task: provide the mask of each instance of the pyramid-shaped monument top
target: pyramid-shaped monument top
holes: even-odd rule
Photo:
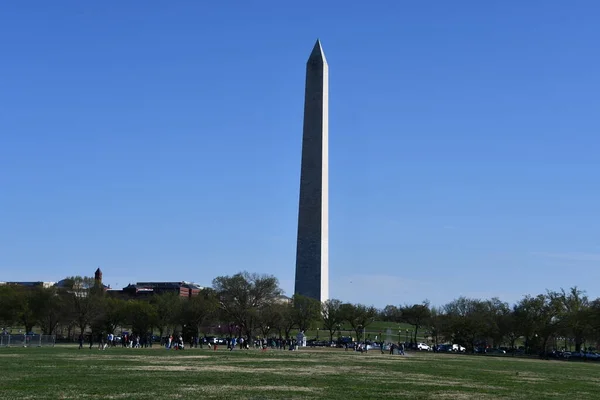
[[[321,43],[319,39],[318,38],[309,57],[308,62],[309,63],[321,63],[325,64],[327,63],[322,47]]]

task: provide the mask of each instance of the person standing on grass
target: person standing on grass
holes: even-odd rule
[[[80,334],[78,339],[79,341],[79,349],[81,350],[83,347],[84,339],[83,334]]]

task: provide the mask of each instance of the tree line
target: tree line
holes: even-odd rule
[[[123,299],[108,295],[100,285],[91,277],[72,277],[65,280],[63,285],[46,288],[11,285],[0,286],[0,323],[1,327],[22,326],[27,333],[38,327],[44,335],[60,334],[72,339],[81,334],[102,335],[127,330],[140,335],[156,333],[161,337],[178,332],[189,338],[211,334],[252,339],[259,337],[289,338],[297,331],[321,330],[328,333],[330,342],[339,337],[344,326],[349,327],[356,341],[364,340],[364,334],[375,320],[387,321],[392,327],[407,324],[413,327],[410,342],[416,342],[424,336],[429,343],[457,343],[471,350],[479,346],[496,347],[504,345],[511,348],[521,345],[531,352],[539,352],[574,344],[576,352],[585,347],[596,347],[600,339],[600,299],[591,300],[577,286],[569,290],[551,291],[535,296],[525,296],[513,306],[496,298],[482,300],[461,297],[439,307],[432,306],[426,301],[420,304],[406,305],[389,305],[380,310],[372,306],[346,303],[333,298],[322,303],[307,297],[295,296],[289,301],[282,297],[283,292],[274,276],[242,272],[231,276],[222,276],[214,279],[212,287],[201,290],[197,296],[181,298],[177,293],[156,294],[145,299]]]
[[[568,290],[551,291],[535,296],[527,295],[515,304],[511,305],[496,298],[484,300],[461,297],[441,307],[431,307],[428,302],[410,306],[386,306],[381,313],[382,319],[393,322],[404,322],[414,326],[414,341],[420,329],[426,330],[434,343],[451,341],[472,350],[479,346],[499,347],[504,345],[514,349],[519,343],[530,353],[546,352],[556,349],[566,348],[573,344],[577,353],[585,348],[597,348],[600,341],[600,298],[592,300],[580,289],[574,287]]]

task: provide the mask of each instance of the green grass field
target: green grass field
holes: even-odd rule
[[[600,364],[459,355],[410,353],[406,356],[382,354],[375,351],[363,354],[337,349],[302,349],[296,352],[272,350],[261,352],[257,350],[239,351],[189,349],[182,351],[169,351],[160,348],[138,349],[78,350],[76,346],[50,348],[0,348],[0,399],[76,399],[91,398],[136,399],[160,398],[221,399],[379,399],[383,398],[438,399],[538,399],[558,398],[596,399],[600,397]]]

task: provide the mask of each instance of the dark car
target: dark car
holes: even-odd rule
[[[446,344],[440,344],[436,346],[434,346],[434,352],[451,352],[452,350],[452,345]]]

